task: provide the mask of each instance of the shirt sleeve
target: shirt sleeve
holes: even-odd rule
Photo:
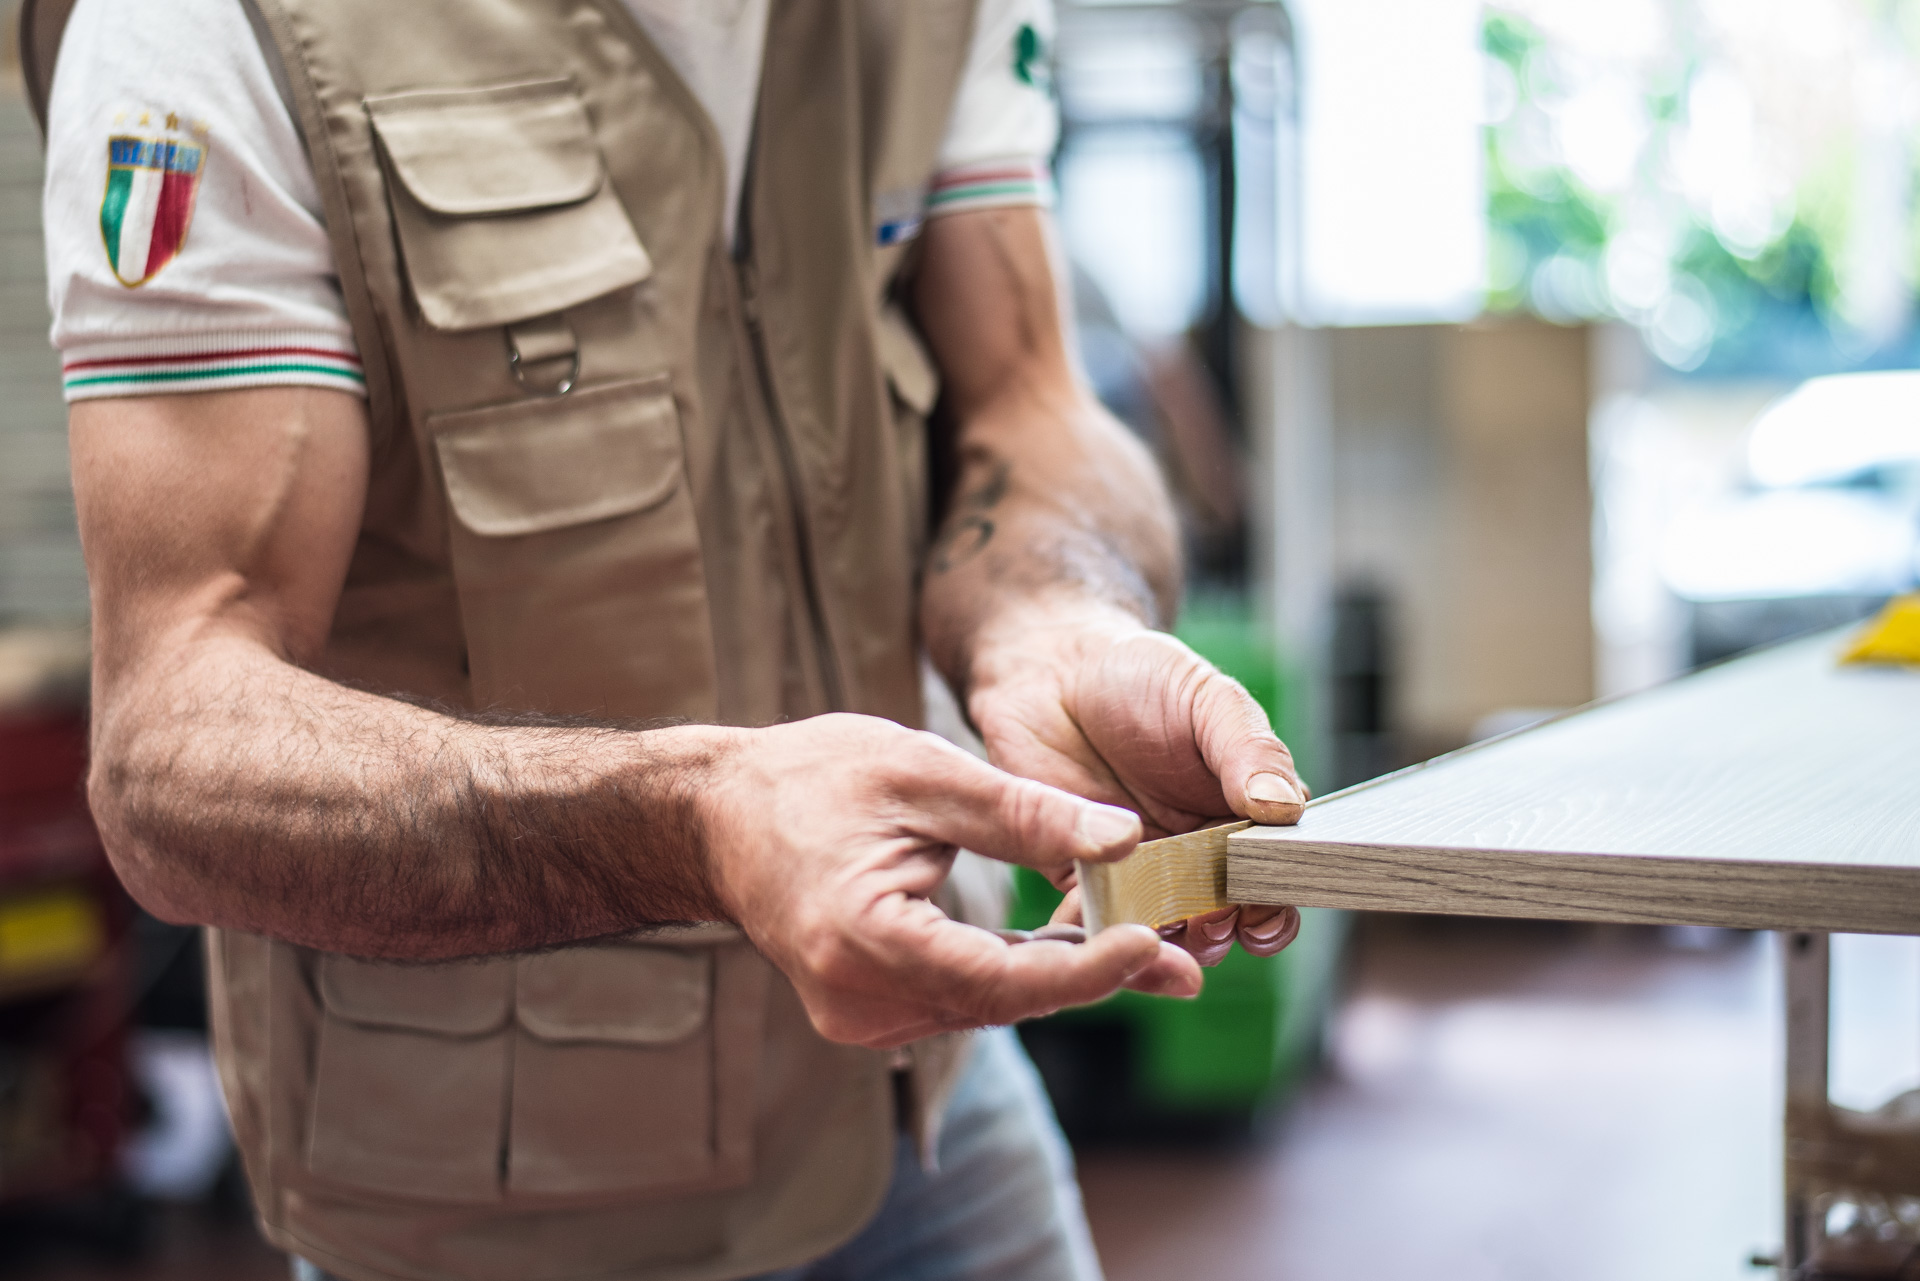
[[[43,209],[53,344],[61,351],[67,400],[270,385],[315,385],[364,394],[364,380],[341,294],[310,163],[239,0],[79,0],[66,31],[51,90]]]
[[[928,197],[928,217],[999,205],[1052,205],[1050,158],[1058,138],[1059,120],[1052,79],[1052,56],[1055,25],[1051,0],[981,0],[970,52]]]

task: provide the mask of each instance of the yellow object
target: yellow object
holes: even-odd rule
[[[82,966],[99,954],[104,942],[104,931],[97,904],[78,890],[58,890],[0,902],[0,981]]]
[[[1841,657],[1841,663],[1897,664],[1920,666],[1920,591],[1894,598],[1873,618]]]
[[[1137,923],[1159,928],[1226,906],[1226,865],[1228,837],[1253,825],[1243,820],[1140,844],[1126,859],[1110,864],[1077,863],[1084,920],[1090,933],[1118,923]]]

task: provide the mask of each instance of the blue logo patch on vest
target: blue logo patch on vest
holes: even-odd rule
[[[898,245],[916,236],[922,227],[927,188],[923,185],[914,188],[876,194],[873,203],[873,216],[876,244],[882,248]]]

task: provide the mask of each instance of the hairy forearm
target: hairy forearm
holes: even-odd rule
[[[707,871],[695,794],[732,746],[733,732],[703,727],[646,730],[592,725],[483,723],[341,686],[293,666],[247,637],[227,635],[198,640],[147,666],[141,680],[116,682],[115,696],[98,711],[90,798],[115,865],[136,896],[162,916],[256,932],[330,950],[375,957],[434,959],[537,948],[636,930],[649,924],[721,918]]]

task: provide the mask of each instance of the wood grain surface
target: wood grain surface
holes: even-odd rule
[[[1295,828],[1252,828],[1231,838],[1227,889],[1232,901],[1482,915],[1857,932],[1920,933],[1920,670],[1836,666],[1846,636],[1838,631],[1755,654],[1639,695],[1594,707],[1314,802]]]

